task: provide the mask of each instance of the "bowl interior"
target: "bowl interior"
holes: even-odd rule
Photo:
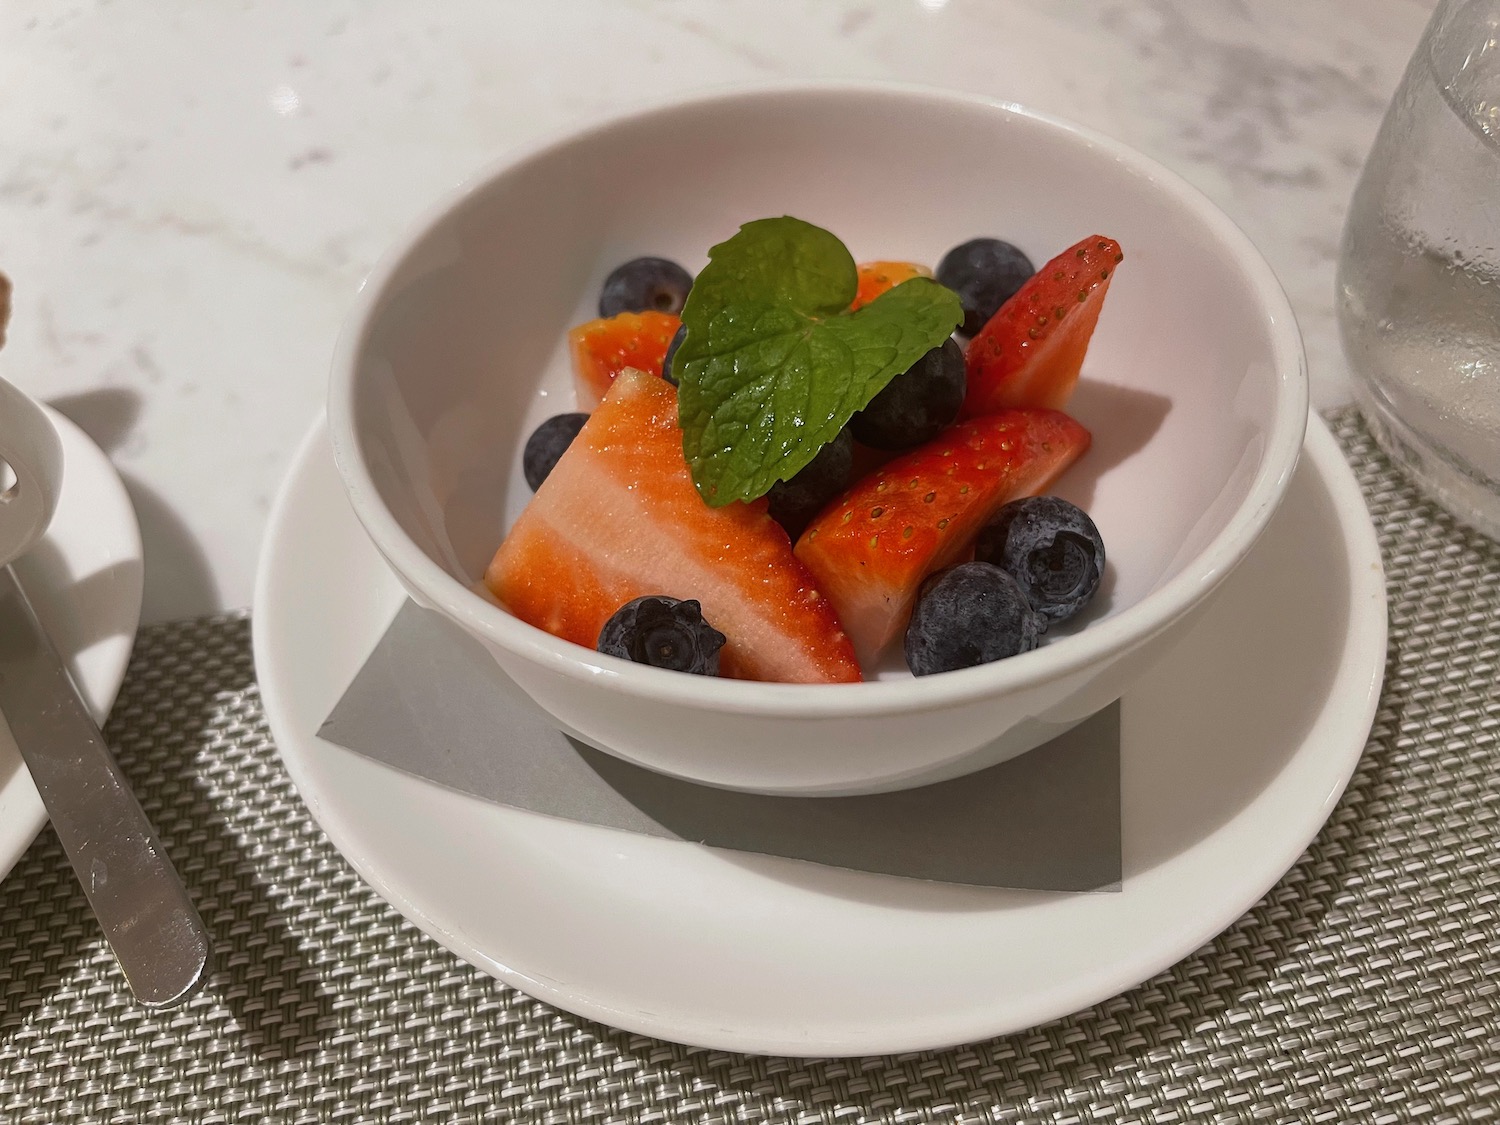
[[[520,474],[520,446],[543,417],[575,408],[564,332],[593,315],[601,280],[618,263],[643,253],[671,257],[696,272],[710,247],[750,219],[787,213],[827,227],[846,242],[856,259],[909,259],[933,265],[953,245],[980,234],[1006,238],[1024,249],[1038,266],[1089,233],[1116,237],[1126,254],[1109,294],[1070,412],[1092,431],[1095,444],[1055,490],[1087,509],[1099,525],[1110,556],[1104,591],[1081,623],[1120,614],[1177,575],[1236,516],[1260,467],[1295,351],[1295,334],[1233,231],[1206,205],[1129,153],[1016,110],[913,92],[827,89],[733,96],[653,111],[545,147],[479,181],[456,205],[439,212],[379,285],[351,354],[355,440],[380,498],[411,541],[458,582],[473,585],[530,494]]]

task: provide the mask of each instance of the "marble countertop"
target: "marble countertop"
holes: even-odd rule
[[[146,539],[146,621],[159,621],[248,605],[268,507],[299,441],[321,408],[326,370],[339,325],[367,268],[429,200],[510,147],[611,108],[706,86],[794,77],[895,78],[997,96],[1088,123],[1153,156],[1201,188],[1249,233],[1284,282],[1306,338],[1316,407],[1345,402],[1348,383],[1333,318],[1333,263],[1346,201],[1391,92],[1434,4],[1429,0],[797,0],[769,10],[758,0],[588,0],[420,5],[379,0],[182,5],[45,2],[0,7],[0,264],[15,280],[15,314],[0,374],[72,417],[108,451],[131,491]]]

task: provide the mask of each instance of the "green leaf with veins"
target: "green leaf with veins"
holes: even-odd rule
[[[734,237],[710,249],[709,262],[695,280],[681,317],[687,331],[672,364],[679,381],[679,413],[686,459],[700,495],[711,507],[760,497],[778,481],[792,478],[891,380],[948,337],[963,317],[955,293],[925,277],[904,281],[854,312],[847,311],[857,290],[857,267],[847,248],[832,233],[795,218],[783,217],[747,222]]]

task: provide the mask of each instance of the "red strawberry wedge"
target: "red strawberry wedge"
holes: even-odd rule
[[[928,574],[958,560],[969,551],[982,525],[1006,502],[1043,491],[1090,445],[1090,433],[1064,413],[1041,409],[1012,409],[954,425],[938,438],[894,460],[856,484],[822,510],[799,539],[794,550],[829,599],[862,660],[871,661],[906,625],[919,584]]]
[[[705,620],[728,638],[720,654],[721,674],[740,678],[796,682],[850,682],[862,679],[851,643],[778,524],[767,514],[765,500],[708,508],[696,491],[683,455],[675,387],[654,375],[629,368],[616,377],[607,395],[539,488],[494,556],[484,578],[490,591],[520,619],[592,650],[607,619],[635,597],[656,594],[700,601]]]
[[[654,374],[660,374],[670,341],[680,325],[680,319],[675,315],[649,310],[638,314],[626,312],[610,318],[592,320],[569,329],[567,336],[579,409],[588,412],[597,407],[619,372],[630,366]]]
[[[972,340],[966,352],[967,390],[960,417],[973,417],[1012,407],[1063,408],[1072,394],[1115,267],[1124,259],[1116,241],[1096,234],[1081,241],[1044,265],[1001,307]]]

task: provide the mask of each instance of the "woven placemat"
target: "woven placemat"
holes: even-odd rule
[[[133,1004],[50,829],[38,838],[0,889],[0,1121],[25,1123],[190,1121],[195,1122],[887,1122],[1461,1122],[1491,1120],[1500,1112],[1500,748],[1496,661],[1500,648],[1500,551],[1422,501],[1381,456],[1348,410],[1330,419],[1370,502],[1389,573],[1392,624],[1388,682],[1367,751],[1340,806],[1306,855],[1259,905],[1210,945],[1134,991],[1031,1032],[938,1053],[817,1061],[745,1056],[666,1044],[569,1016],[512,990],[447,954],[368,891],[308,816],[278,760],[257,698],[246,618],[229,616],[143,630],[107,732],[215,937],[216,980],[184,1009],[153,1016]]]

